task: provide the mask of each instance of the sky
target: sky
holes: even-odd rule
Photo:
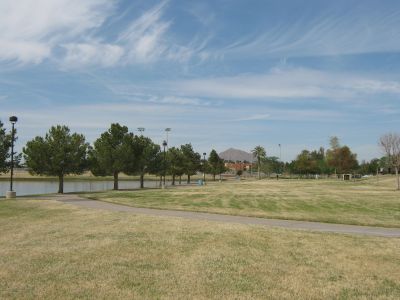
[[[338,136],[342,144],[351,147],[361,161],[383,156],[378,146],[378,139],[383,133],[400,131],[400,1],[338,0],[334,1],[314,0],[90,0],[0,0],[0,120],[9,127],[8,116],[19,116],[17,149],[21,150],[25,143],[37,135],[44,135],[52,125],[68,125],[73,132],[83,133],[91,143],[113,123],[118,122],[138,134],[137,127],[145,127],[144,134],[161,144],[166,137],[165,128],[171,128],[168,139],[170,147],[191,142],[197,152],[222,151],[231,147],[249,151],[258,145],[264,146],[269,156],[278,156],[281,143],[282,160],[291,161],[303,149],[328,148],[330,136]]]

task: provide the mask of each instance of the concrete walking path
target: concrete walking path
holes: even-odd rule
[[[226,223],[232,223],[254,225],[258,225],[291,229],[306,230],[322,232],[329,232],[347,234],[356,234],[386,237],[395,237],[400,238],[400,228],[390,228],[366,226],[362,226],[339,224],[315,222],[274,219],[270,219],[254,217],[236,216],[210,213],[170,210],[147,208],[140,208],[105,202],[87,199],[76,195],[61,195],[50,197],[41,197],[41,199],[54,199],[61,202],[75,205],[81,207],[92,209],[97,209],[118,212],[128,212],[136,214],[140,214],[156,216],[186,218],[184,219],[212,221]]]

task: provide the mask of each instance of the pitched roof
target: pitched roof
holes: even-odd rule
[[[250,162],[254,160],[254,158],[252,154],[242,150],[231,148],[228,149],[224,151],[219,154],[219,157],[227,161],[246,161]]]

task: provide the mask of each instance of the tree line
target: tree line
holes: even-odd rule
[[[384,155],[382,158],[375,158],[369,161],[358,162],[356,153],[355,155],[347,145],[341,145],[337,137],[330,137],[330,148],[326,150],[322,147],[317,150],[302,150],[295,159],[290,162],[285,163],[281,161],[276,157],[268,157],[265,148],[261,146],[256,147],[251,151],[256,159],[259,179],[261,173],[269,174],[274,173],[278,174],[283,172],[292,174],[305,175],[315,175],[319,174],[324,175],[356,173],[361,175],[374,174],[378,173],[382,169],[386,169],[386,173],[395,173],[397,178],[397,187],[400,191],[400,178],[399,174],[400,164],[400,134],[390,133],[381,136],[378,143]]]
[[[190,183],[191,177],[199,171],[206,172],[212,174],[214,179],[216,175],[225,172],[224,163],[215,150],[211,151],[208,160],[202,160],[200,154],[195,152],[191,144],[186,144],[179,147],[172,147],[167,150],[163,149],[149,138],[142,135],[135,135],[129,131],[128,127],[115,123],[90,145],[82,134],[72,133],[68,127],[59,125],[51,127],[45,136],[38,136],[28,142],[22,150],[26,166],[31,174],[51,176],[57,176],[59,181],[58,193],[63,193],[64,177],[71,174],[79,175],[86,171],[91,171],[94,176],[113,176],[115,190],[118,190],[119,174],[124,173],[128,175],[138,175],[140,179],[140,187],[144,188],[144,178],[146,174],[153,174],[162,177],[168,175],[172,176],[172,182],[173,186],[179,177],[179,184],[183,175],[187,175],[187,182]],[[5,172],[9,170],[9,164],[11,137],[5,131],[0,122],[0,172]]]
[[[330,140],[330,148],[326,150],[322,147],[315,151],[304,150],[286,167],[294,173],[299,174],[343,174],[355,172],[359,167],[359,163],[357,159],[357,155],[351,151],[351,149],[347,145],[341,146],[338,137],[332,137]]]
[[[160,180],[167,175],[172,176],[172,184],[175,185],[177,178],[181,184],[183,174],[187,176],[187,182],[190,183],[191,177],[198,172],[212,174],[214,181],[216,176],[226,171],[224,161],[220,158],[215,150],[211,151],[207,160],[201,158],[200,154],[195,151],[190,143],[176,147],[170,147],[166,151],[147,137],[129,132],[128,127],[115,123],[106,131],[91,145],[87,143],[83,134],[71,133],[69,127],[59,125],[51,127],[44,137],[38,136],[28,142],[23,149],[23,153],[15,156],[15,164],[18,165],[23,155],[27,167],[32,174],[52,176],[57,176],[59,180],[59,193],[63,193],[63,183],[65,175],[74,174],[81,174],[86,171],[91,171],[94,176],[113,176],[114,182],[114,189],[118,190],[118,177],[121,172],[130,175],[138,175],[140,179],[140,187],[144,188],[144,175],[149,174],[159,176]],[[262,173],[286,173],[307,175],[316,174],[343,174],[348,173],[371,174],[384,167],[396,172],[398,189],[400,189],[399,169],[400,165],[400,135],[393,133],[382,135],[378,144],[385,153],[384,157],[359,164],[356,154],[346,145],[342,146],[337,137],[331,137],[330,142],[330,148],[326,150],[322,147],[314,151],[304,150],[290,163],[284,163],[276,157],[268,157],[265,148],[257,145],[252,152],[256,160],[257,169],[259,179]],[[7,172],[10,168],[10,150],[12,139],[12,134],[6,132],[0,120],[0,173]]]

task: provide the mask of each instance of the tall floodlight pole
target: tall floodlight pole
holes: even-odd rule
[[[169,136],[169,132],[171,131],[171,128],[167,128],[165,129],[166,135],[166,141],[168,146],[169,140],[168,141]]]
[[[138,127],[137,130],[141,133],[139,134],[143,135],[143,133],[145,130],[145,128],[143,127]]]
[[[254,155],[250,149],[251,157],[250,172],[250,177],[254,176],[253,175],[253,167],[254,159]]]
[[[206,152],[203,153],[203,159],[204,157],[203,162],[203,180],[205,184],[206,179],[206,175],[205,171],[206,173],[205,167],[206,169]]]
[[[166,181],[165,176],[166,178],[166,149],[167,145],[168,145],[166,141],[164,140],[162,145],[163,145],[164,160],[163,177],[163,183],[162,188],[165,188]]]
[[[281,149],[281,144],[278,144],[280,152],[280,161],[282,160],[282,156],[281,158],[282,154]]]
[[[15,127],[14,129],[15,124],[18,120],[19,119],[15,116],[11,116],[9,119],[12,125],[11,139],[11,156],[10,183],[10,190],[6,192],[6,198],[15,198],[16,196],[16,192],[13,191],[13,183],[14,155],[14,147],[15,131]]]
[[[282,163],[282,157],[281,144],[280,143],[278,144],[279,148],[279,153],[280,167]],[[282,173],[281,167],[278,169],[280,169],[280,173]]]

